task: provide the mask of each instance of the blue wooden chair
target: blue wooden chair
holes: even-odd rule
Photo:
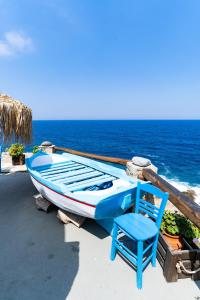
[[[140,290],[142,287],[142,273],[150,261],[151,261],[153,267],[157,266],[156,265],[156,254],[159,232],[163,214],[164,212],[168,197],[168,193],[164,193],[159,189],[152,185],[148,184],[142,184],[138,182],[137,188],[135,208],[135,213],[128,213],[118,217],[114,219],[114,224],[112,237],[111,260],[114,260],[116,255],[117,251],[121,253],[127,260],[131,262],[135,268],[137,272],[137,286]],[[159,208],[141,198],[143,194],[148,193],[156,196],[161,199],[160,207]],[[125,237],[130,241],[132,247],[134,243],[136,247],[135,251],[131,249],[126,245],[127,239],[124,243],[123,238]]]

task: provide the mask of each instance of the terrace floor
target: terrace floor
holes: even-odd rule
[[[0,252],[0,300],[62,300],[66,299],[73,300],[100,300],[104,299],[127,300],[131,299],[142,300],[169,300],[177,299],[184,300],[200,300],[200,282],[194,282],[189,279],[180,280],[176,283],[167,283],[164,278],[159,264],[153,269],[150,264],[144,273],[143,290],[137,291],[135,280],[136,274],[118,255],[114,262],[109,261],[111,238],[93,221],[89,219],[80,230],[72,224],[65,225],[61,224],[56,217],[56,211],[47,214],[36,209],[33,197],[37,192],[32,184],[28,174],[24,172],[5,175],[0,175],[0,235],[1,239]]]

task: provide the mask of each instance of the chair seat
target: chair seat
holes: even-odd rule
[[[155,223],[150,219],[140,214],[134,213],[130,213],[118,217],[115,219],[115,223],[131,236],[135,239],[138,240],[144,241],[145,240],[153,237],[158,233],[158,229]]]

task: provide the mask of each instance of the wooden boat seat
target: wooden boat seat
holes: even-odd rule
[[[65,184],[68,190],[72,192],[80,190],[96,185],[100,185],[117,179],[117,177],[111,175],[100,171],[77,162],[71,161],[57,163],[53,164],[36,167],[33,169],[40,173],[40,176],[47,180],[60,184]]]

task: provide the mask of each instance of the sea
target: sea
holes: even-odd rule
[[[135,156],[141,156],[150,159],[152,163],[158,167],[158,173],[169,180],[173,185],[183,191],[190,189],[194,190],[196,194],[196,201],[200,203],[200,120],[93,120],[52,120],[38,121],[33,121],[33,137],[32,144],[27,146],[27,150],[31,150],[34,145],[39,145],[44,141],[50,141],[55,145],[97,154],[130,159]]]

